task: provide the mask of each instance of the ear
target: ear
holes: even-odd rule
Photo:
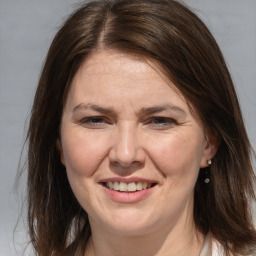
[[[201,159],[200,168],[204,168],[209,166],[208,161],[208,160],[212,160],[217,152],[219,145],[219,139],[216,133],[212,131],[208,131],[206,134],[205,139],[206,137],[205,146],[203,150],[202,158]]]
[[[62,144],[60,139],[57,139],[56,146],[59,152],[60,156],[61,163],[65,166],[65,162],[63,152]]]

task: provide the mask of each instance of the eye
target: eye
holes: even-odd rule
[[[152,128],[163,129],[167,129],[172,127],[177,123],[174,119],[165,117],[151,117],[146,123],[146,124],[151,126]]]
[[[90,116],[92,117],[87,117],[81,120],[81,123],[84,127],[89,128],[100,128],[104,127],[109,124],[111,123],[103,117],[99,116]]]

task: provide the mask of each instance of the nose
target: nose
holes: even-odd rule
[[[133,167],[133,168],[144,165],[146,154],[142,144],[142,139],[139,134],[137,127],[130,124],[128,124],[121,127],[118,127],[114,136],[111,149],[109,153],[110,162],[115,165],[126,168]]]

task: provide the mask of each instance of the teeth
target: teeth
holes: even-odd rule
[[[128,183],[128,191],[132,192],[135,191],[136,191],[137,187],[135,183],[136,182],[130,182],[132,183]]]
[[[138,182],[136,188],[138,190],[142,190],[143,189],[142,184],[142,182]]]
[[[120,182],[119,189],[121,191],[127,191],[127,183],[123,182]]]
[[[119,190],[119,183],[115,181],[113,184],[113,189],[115,190]]]
[[[131,192],[143,190],[152,187],[153,183],[139,182],[132,182],[128,183],[124,182],[120,182],[114,181],[115,182],[110,181],[108,182],[106,182],[106,186],[111,189],[113,190],[125,192]]]
[[[108,187],[111,189],[115,188],[113,187],[113,183],[111,181],[109,182],[108,183]]]

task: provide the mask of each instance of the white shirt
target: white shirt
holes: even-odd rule
[[[212,239],[212,237],[210,233],[208,233],[205,238],[203,246],[201,251],[200,256],[224,256],[224,251],[222,247],[218,241]]]

